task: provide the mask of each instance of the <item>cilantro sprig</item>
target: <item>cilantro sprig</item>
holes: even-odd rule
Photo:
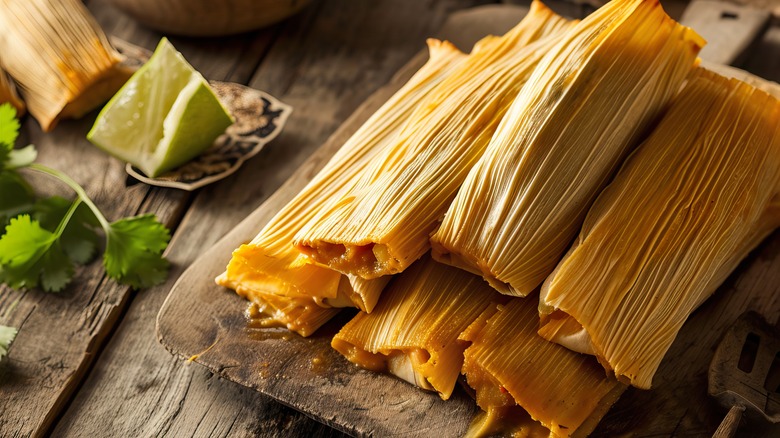
[[[33,145],[18,150],[12,148],[18,136],[19,125],[13,106],[0,104],[0,230],[5,230],[0,235],[0,281],[15,289],[39,287],[47,291],[60,291],[71,281],[76,266],[88,263],[95,255],[101,239],[98,233],[101,229],[105,240],[103,262],[107,275],[118,282],[136,288],[148,287],[163,282],[167,276],[169,264],[162,255],[170,239],[170,231],[151,214],[141,215],[109,222],[79,184],[63,172],[34,162],[37,154]],[[72,202],[59,197],[38,198],[30,185],[17,170],[23,168],[55,178],[70,187],[77,195]]]
[[[13,341],[17,333],[17,329],[16,328],[0,325],[0,360],[2,360],[7,354],[11,344]]]

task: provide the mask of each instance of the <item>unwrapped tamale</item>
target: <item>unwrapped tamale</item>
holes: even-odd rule
[[[350,137],[326,165],[299,194],[271,219],[253,240],[235,250],[225,273],[217,279],[218,283],[253,301],[268,318],[268,324],[282,324],[306,337],[337,311],[333,309],[315,309],[308,306],[315,303],[325,307],[355,306],[364,311],[372,310],[387,279],[364,280],[356,277],[351,278],[326,268],[306,263],[292,245],[292,238],[302,225],[328,200],[354,184],[356,174],[370,163],[372,159],[396,137],[403,123],[424,96],[462,61],[466,56],[449,43],[436,40],[428,40],[430,57],[420,70]],[[315,323],[308,323],[300,315],[313,315],[311,319]]]
[[[550,274],[577,232],[590,205],[622,161],[675,94],[694,65],[696,56],[704,41],[691,30],[677,23],[667,16],[657,1],[635,0],[613,0],[576,25],[539,64],[502,121],[483,157],[472,169],[445,215],[442,225],[432,237],[433,258],[481,275],[502,293],[519,296],[528,295]]]
[[[362,367],[376,371],[386,371],[422,388],[438,392],[443,399],[448,399],[454,388],[463,363],[463,354],[466,344],[458,340],[459,335],[487,308],[506,300],[479,277],[464,271],[435,262],[428,256],[424,256],[396,278],[383,293],[378,305],[371,314],[360,313],[342,328],[332,341],[332,346],[351,361]]]
[[[555,436],[584,436],[591,432],[625,389],[625,385],[608,376],[594,358],[574,352],[545,340],[536,334],[539,320],[535,300],[514,298],[497,309],[488,309],[460,337],[471,344],[465,351],[463,371],[470,386],[475,389],[478,406],[488,413],[488,420],[498,419],[507,424],[512,425],[512,418],[500,418],[512,414],[518,405]],[[482,423],[481,428],[488,431],[494,428]],[[527,424],[526,419],[521,415],[517,420]]]
[[[656,370],[689,314],[707,298],[755,245],[780,224],[780,100],[746,84],[699,68],[655,130],[623,166],[589,211],[579,237],[544,285],[541,296],[543,324],[539,334],[577,350],[597,355],[604,366],[636,387],[649,388]]]
[[[337,198],[303,227],[294,239],[297,247],[314,261],[342,272],[354,274],[369,279],[400,272],[428,251],[430,234],[436,227],[469,170],[482,154],[503,115],[540,59],[552,48],[559,37],[570,23],[535,1],[529,13],[517,26],[501,37],[489,37],[480,42],[470,56],[420,104],[399,136],[397,142],[377,158],[373,166],[365,171],[356,187]]]

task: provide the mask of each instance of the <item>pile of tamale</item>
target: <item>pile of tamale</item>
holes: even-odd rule
[[[445,41],[429,40],[430,60],[345,143],[313,180],[248,243],[235,250],[225,273],[216,280],[250,300],[263,316],[263,326],[283,326],[307,337],[345,306],[361,310],[333,339],[332,347],[361,367],[393,375],[448,399],[462,374],[485,413],[472,424],[469,434],[519,433],[531,436],[585,436],[591,431],[628,385],[649,389],[655,370],[689,314],[705,300],[756,244],[780,224],[780,101],[765,92],[698,67],[697,54],[704,42],[696,33],[669,18],[656,0],[613,0],[580,22],[564,20],[536,0],[527,16],[505,35],[485,37],[466,55]]]

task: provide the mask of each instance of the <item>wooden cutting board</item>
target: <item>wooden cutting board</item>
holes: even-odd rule
[[[460,388],[446,403],[434,394],[424,392],[392,377],[360,370],[329,347],[331,337],[352,315],[346,311],[322,328],[315,336],[305,339],[281,329],[260,330],[248,328],[244,314],[247,303],[231,291],[216,286],[213,279],[224,270],[233,249],[251,239],[273,215],[303,187],[357,128],[423,64],[427,55],[422,53],[413,59],[385,86],[372,95],[296,173],[267,201],[191,266],[172,289],[158,316],[157,328],[159,341],[171,352],[205,366],[219,376],[257,390],[326,424],[355,436],[462,436],[477,409],[472,400]],[[594,435],[634,434],[638,436],[710,436],[725,413],[707,395],[707,369],[714,350],[725,329],[745,310],[757,310],[774,323],[780,316],[780,232],[775,232],[746,259],[711,299],[691,316],[667,354],[654,380],[654,389],[647,391],[629,389],[600,424]],[[453,14],[439,35],[467,50],[480,38],[488,34],[501,34],[517,23],[526,12],[524,8],[508,6],[489,6]],[[751,79],[778,93],[777,85],[748,75],[740,70],[715,67],[724,73]],[[743,427],[742,433],[780,436],[780,430],[759,424],[757,428]]]

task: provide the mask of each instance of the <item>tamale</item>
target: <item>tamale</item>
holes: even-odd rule
[[[25,114],[26,106],[18,94],[15,86],[4,70],[0,67],[0,104],[9,103],[16,109],[18,116]],[[0,66],[3,64],[0,60]]]
[[[543,325],[539,334],[577,350],[598,355],[601,363],[638,388],[650,388],[655,371],[690,313],[712,294],[747,253],[780,224],[780,100],[742,82],[699,69],[657,127],[630,158],[590,210],[578,238],[543,287],[541,296]]]
[[[361,367],[376,371],[386,371],[424,389],[435,390],[444,399],[448,399],[454,388],[462,366],[465,343],[458,341],[458,336],[488,307],[506,300],[479,277],[461,270],[437,263],[428,256],[424,256],[396,278],[383,293],[379,303],[371,314],[359,313],[336,334],[331,345],[348,359]]]
[[[339,312],[339,308],[322,307],[310,298],[306,297],[287,297],[271,294],[265,294],[252,291],[240,290],[249,294],[244,297],[250,300],[249,315],[255,326],[264,328],[277,327],[283,327],[304,337],[309,336]]]
[[[533,300],[515,298],[495,309],[488,309],[461,335],[461,339],[472,343],[465,351],[463,370],[469,385],[476,390],[477,405],[492,417],[497,418],[511,413],[518,405],[555,436],[584,436],[591,432],[625,389],[625,385],[607,376],[603,369],[592,357],[574,352],[545,340],[537,335],[538,321],[537,306]],[[481,424],[481,428],[490,430],[489,425]],[[519,420],[524,424],[528,421],[521,416]]]
[[[297,248],[316,262],[340,271],[369,279],[401,272],[430,249],[428,237],[436,227],[470,168],[480,157],[503,115],[538,62],[554,45],[558,37],[570,24],[538,2],[534,2],[529,13],[517,26],[501,37],[489,37],[479,43],[471,55],[418,106],[394,144],[378,157],[374,166],[364,171],[360,181],[354,189],[335,199],[297,233],[294,242]]]
[[[657,1],[633,0],[613,0],[583,20],[542,60],[502,121],[483,157],[472,169],[448,210],[441,226],[431,239],[435,259],[481,275],[501,293],[518,296],[528,295],[549,275],[575,236],[590,205],[631,149],[666,106],[694,65],[696,56],[703,42],[693,31],[675,22],[666,15]]]
[[[552,432],[538,422],[533,420],[528,413],[518,405],[498,408],[488,408],[488,411],[482,411],[473,418],[466,433],[463,438],[503,437],[522,438],[557,438],[557,435]]]
[[[306,263],[292,245],[293,236],[308,219],[328,200],[354,185],[356,175],[382,150],[389,145],[399,132],[403,123],[424,96],[464,59],[465,55],[449,43],[431,39],[428,43],[430,54],[429,59],[412,78],[366,121],[344,144],[303,190],[270,220],[252,241],[235,250],[225,273],[217,279],[217,283],[231,289],[256,303],[260,309],[268,310],[269,322],[276,319],[293,330],[305,336],[311,333],[325,321],[324,315],[335,315],[335,309],[319,310],[307,307],[313,302],[325,307],[353,306],[371,312],[388,278],[367,281],[356,277],[349,277],[326,268]],[[285,312],[308,315],[315,313],[317,324],[309,324],[304,331],[292,327],[303,327],[303,323],[289,324],[290,318],[284,316]],[[308,309],[305,313],[302,306]]]
[[[45,132],[51,130],[60,118],[79,117],[108,100],[133,73],[119,64],[123,58],[111,45],[102,30],[81,1],[77,0],[3,0],[0,9],[0,27],[3,33],[0,43],[0,49],[2,66],[16,82],[19,87],[30,114],[38,120]]]

